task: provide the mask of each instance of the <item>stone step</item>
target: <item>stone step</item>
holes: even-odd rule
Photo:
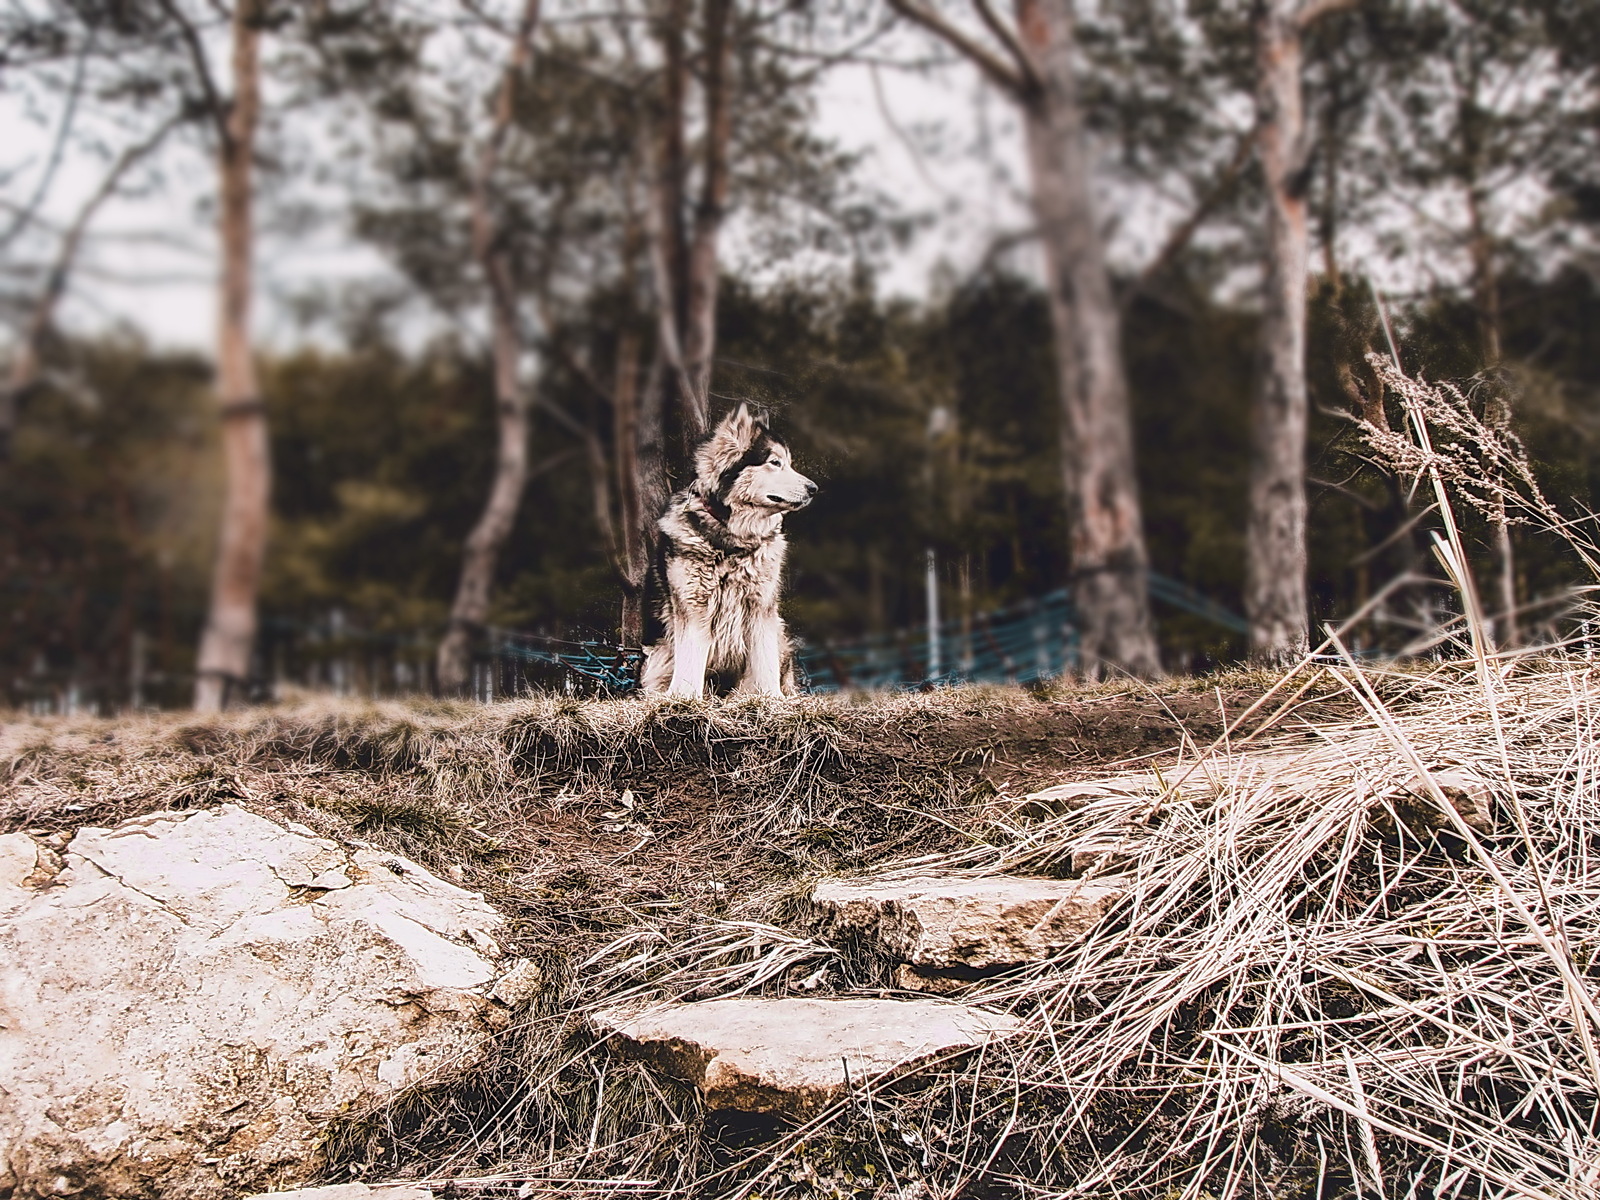
[[[430,1189],[415,1184],[400,1182],[369,1185],[358,1182],[301,1188],[288,1191],[261,1193],[251,1196],[246,1200],[433,1200],[434,1194]]]
[[[603,1011],[593,1019],[596,1030],[611,1037],[616,1048],[698,1088],[708,1109],[805,1116],[838,1099],[846,1089],[895,1068],[916,1064],[1012,1035],[1021,1027],[1017,1018],[965,1006],[933,1001],[863,998],[821,999],[740,998]]]
[[[811,901],[825,936],[859,933],[875,941],[887,955],[914,967],[987,969],[1041,961],[1055,951],[1079,941],[1123,894],[1114,881],[1064,880],[997,875],[980,877],[926,876],[824,880],[813,889]]]

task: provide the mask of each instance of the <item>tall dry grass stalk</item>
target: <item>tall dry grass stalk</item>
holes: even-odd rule
[[[1467,504],[1490,522],[1502,522],[1553,532],[1564,539],[1596,580],[1600,580],[1600,550],[1592,536],[1595,514],[1585,511],[1575,517],[1564,514],[1543,494],[1527,449],[1509,423],[1479,412],[1468,395],[1451,382],[1433,383],[1408,376],[1389,358],[1370,353],[1367,359],[1381,384],[1398,399],[1408,417],[1410,434],[1369,423],[1361,425],[1362,434],[1378,458],[1400,476],[1430,483],[1447,528],[1456,525],[1450,499]]]

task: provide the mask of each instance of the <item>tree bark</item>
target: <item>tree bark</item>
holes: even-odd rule
[[[1488,227],[1486,209],[1488,199],[1477,177],[1480,153],[1475,137],[1468,136],[1463,158],[1470,175],[1466,188],[1473,291],[1484,370],[1493,373],[1501,364],[1501,301],[1494,239]],[[1520,640],[1516,611],[1515,558],[1504,499],[1498,499],[1491,517],[1497,572],[1497,598],[1502,611],[1496,630],[1496,640],[1504,648]],[[1490,426],[1505,432],[1511,426],[1510,406],[1501,394],[1492,398],[1487,416]]]
[[[1258,145],[1267,198],[1267,251],[1256,386],[1253,401],[1247,561],[1246,602],[1251,660],[1270,666],[1290,666],[1308,652],[1305,450],[1308,416],[1305,362],[1308,255],[1307,201],[1308,169],[1301,90],[1301,25],[1294,0],[1257,0],[1256,27]]]
[[[259,21],[255,0],[237,0],[232,17],[232,70],[234,93],[221,130],[219,162],[221,272],[218,341],[218,395],[226,486],[208,615],[199,646],[194,704],[199,712],[212,713],[243,697],[257,625],[257,601],[268,532],[271,474],[267,421],[253,362],[251,338],[253,157],[259,110]]]
[[[1034,205],[1045,255],[1062,411],[1062,463],[1072,551],[1075,607],[1081,627],[1083,670],[1093,678],[1109,666],[1142,676],[1160,673],[1159,657],[1148,606],[1148,567],[1135,469],[1129,394],[1121,354],[1119,317],[1092,202],[1088,148],[1073,65],[1074,27],[1070,0],[1017,0],[1019,29],[1038,78],[1023,104]]]
[[[489,613],[494,574],[500,552],[514,524],[528,474],[528,400],[518,378],[522,347],[516,292],[509,255],[502,245],[493,192],[494,174],[513,119],[516,81],[528,63],[539,16],[540,0],[525,0],[510,57],[500,82],[492,127],[479,153],[471,184],[472,247],[485,277],[490,306],[497,429],[497,451],[494,475],[486,504],[465,545],[461,572],[445,635],[439,644],[436,661],[437,684],[444,693],[460,693],[466,688],[470,673],[472,641],[482,630]]]
[[[624,330],[619,339],[613,391],[613,445],[620,534],[619,561],[623,598],[620,631],[621,645],[635,647],[642,645],[644,619],[643,604],[648,555],[645,525],[649,521],[643,505],[644,483],[640,466],[639,361],[639,337],[631,330]]]
[[[691,0],[666,0],[656,26],[663,53],[663,79],[646,227],[658,310],[658,352],[667,370],[662,380],[663,416],[674,469],[685,470],[709,427],[709,390],[714,360],[719,277],[718,251],[729,191],[729,150],[733,128],[734,82],[731,75],[735,0],[704,0],[700,30],[703,70],[701,85],[705,125],[699,156],[699,189],[692,215],[687,211],[692,160],[684,134],[689,79],[687,34],[692,11]]]
[[[703,81],[705,124],[701,187],[693,222],[693,236],[690,249],[683,339],[685,371],[692,394],[686,398],[684,427],[696,443],[705,436],[709,423],[709,393],[714,357],[719,276],[718,242],[727,202],[729,178],[728,156],[732,130],[731,65],[733,0],[705,0],[704,35],[705,76]]]
[[[684,339],[689,303],[690,244],[685,212],[690,168],[685,126],[689,84],[687,36],[693,0],[663,0],[656,31],[662,50],[663,70],[646,223],[658,318],[658,352],[668,370],[661,381],[664,433],[672,445],[675,465],[681,468],[690,460],[696,440],[694,428],[694,390],[685,366]]]

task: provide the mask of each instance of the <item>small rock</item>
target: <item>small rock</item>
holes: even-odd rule
[[[986,977],[985,973],[969,968],[925,968],[903,963],[896,965],[892,976],[893,986],[898,989],[936,995],[952,995],[976,981]]]
[[[828,935],[857,931],[875,939],[887,954],[917,966],[983,968],[1042,961],[1054,951],[1078,941],[1122,894],[1120,888],[1094,883],[1009,876],[965,877],[924,876],[892,880],[871,879],[823,881],[812,892],[812,902]]]
[[[1028,793],[1017,809],[1022,815],[1046,818],[1085,808],[1095,801],[1112,797],[1149,797],[1152,801],[1165,790],[1161,778],[1152,773],[1139,773],[1093,780],[1070,782]]]
[[[1071,850],[1070,863],[1071,874],[1081,876],[1090,872],[1104,874],[1117,871],[1129,865],[1134,857],[1134,845],[1127,840],[1113,839],[1114,840],[1087,841],[1074,845]]]
[[[959,1005],[929,1001],[876,999],[773,999],[749,997],[602,1012],[593,1019],[600,1032],[612,1035],[617,1048],[699,1088],[708,1109],[798,1115],[814,1112],[840,1097],[848,1086],[857,1086],[883,1073],[1013,1035],[1022,1025],[1016,1018]]]
[[[538,965],[526,958],[513,961],[489,991],[489,998],[509,1007],[515,1007],[538,996],[542,992],[544,984],[544,973]]]
[[[1493,793],[1486,781],[1471,772],[1458,769],[1430,770],[1429,775],[1468,826],[1478,833],[1493,834],[1494,827]],[[1454,824],[1440,808],[1430,789],[1419,779],[1413,782],[1410,788],[1387,797],[1396,814],[1413,833],[1424,834],[1432,831],[1454,829]],[[1393,826],[1388,814],[1379,805],[1375,818],[1380,827]]]
[[[304,887],[310,884],[313,877],[313,873],[308,865],[299,861],[291,860],[276,865],[272,868],[275,875],[286,884],[292,887]]]

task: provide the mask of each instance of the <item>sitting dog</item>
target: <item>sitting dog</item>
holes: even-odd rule
[[[708,671],[737,673],[739,693],[773,696],[795,694],[793,651],[778,610],[786,549],[782,528],[784,514],[807,506],[818,489],[815,483],[793,469],[788,448],[774,438],[764,422],[743,405],[726,417],[696,452],[696,479],[670,499],[658,526],[661,535],[658,562],[664,594],[659,614],[666,631],[661,641],[647,649],[641,680],[644,690],[688,698],[701,697]]]

